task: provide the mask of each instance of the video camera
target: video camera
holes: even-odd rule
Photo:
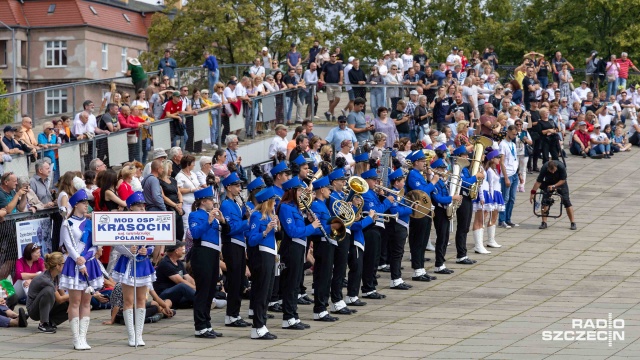
[[[561,218],[563,211],[563,206],[559,206],[559,210],[557,215],[552,215],[550,210],[556,202],[562,205],[562,198],[559,193],[555,190],[550,192],[542,189],[539,189],[534,198],[533,208],[533,212],[535,216],[540,217],[544,216],[550,218]]]

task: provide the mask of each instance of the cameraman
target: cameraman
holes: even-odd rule
[[[569,190],[567,182],[567,175],[565,166],[559,160],[551,160],[543,165],[536,181],[531,191],[530,202],[534,202],[536,192],[540,188],[544,193],[542,199],[542,222],[538,229],[546,229],[547,225],[546,221],[549,209],[549,201],[552,195],[555,191],[561,198],[561,204],[565,206],[567,214],[571,223],[570,230],[576,230],[577,227],[574,221],[574,215],[572,205],[569,196]]]

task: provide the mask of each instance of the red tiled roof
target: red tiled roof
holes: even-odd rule
[[[145,18],[138,12],[124,9],[99,3],[80,0],[25,0],[23,4],[16,0],[0,0],[0,7],[9,8],[10,13],[0,12],[0,20],[11,26],[19,25],[35,28],[58,28],[68,26],[90,26],[147,38],[147,29],[150,23],[146,18],[150,18],[152,14],[147,14]],[[57,5],[53,14],[48,14],[48,9],[51,4]],[[96,10],[97,16],[90,9],[90,5]],[[129,21],[122,15],[127,14]],[[27,19],[23,16],[23,9]]]

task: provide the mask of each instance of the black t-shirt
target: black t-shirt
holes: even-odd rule
[[[532,138],[532,140],[536,140],[539,139],[540,135],[540,129],[538,125],[537,124],[540,120],[540,115],[538,110],[530,110],[531,118],[531,122],[529,130],[528,128],[529,133]],[[533,124],[536,123],[535,127]]]
[[[540,77],[547,78],[548,76],[548,69],[545,65],[549,63],[545,62],[540,64],[541,65],[538,72],[537,73],[537,77],[540,78]]]
[[[550,142],[552,137],[554,136],[544,135],[542,132],[545,130],[553,129],[555,127],[553,122],[549,120],[547,121],[538,121],[538,130],[541,135],[542,139],[546,139]]]
[[[288,86],[289,85],[291,85],[295,87],[297,84],[297,82],[294,74],[294,76],[285,75],[283,79],[284,83]],[[291,97],[290,98],[294,97],[297,92],[295,91],[290,91],[287,93],[287,97]]]
[[[554,66],[556,71],[559,72],[562,70],[562,64],[568,61],[564,58],[560,58],[562,59],[558,60],[554,57],[551,62]]]
[[[473,114],[473,109],[469,103],[465,103],[457,104],[454,101],[449,108],[447,115],[451,114],[455,114],[458,110],[463,112],[465,116],[465,120],[470,121],[471,117],[470,116],[472,112]]]
[[[595,105],[593,102],[590,102],[586,100],[583,100],[581,104],[581,107],[585,107],[585,114],[587,111],[591,111],[595,113],[602,105],[602,104]]]
[[[418,62],[420,65],[420,69],[421,71],[425,71],[425,66],[428,59],[427,55],[425,54],[415,54],[413,60],[415,61],[413,62]]]
[[[529,86],[531,86],[535,85],[535,80],[526,76],[523,79],[522,84],[522,88],[524,99],[530,100],[534,100],[536,92],[535,91],[531,91],[529,90]]]
[[[566,182],[567,176],[566,169],[562,162],[555,160],[550,160],[554,162],[557,167],[556,172],[552,173],[548,170],[548,166],[549,162],[545,163],[542,167],[536,181],[542,184],[541,188],[545,189],[549,186],[555,184],[561,180],[565,180],[565,184],[561,185],[566,187]]]
[[[405,113],[396,109],[394,109],[391,113],[389,118],[395,121],[396,120],[401,120],[405,114]],[[409,121],[408,121],[396,126],[397,129],[399,133],[408,133],[410,132]]]
[[[114,126],[116,126],[118,122],[118,121],[117,117],[113,118],[111,114],[108,112],[102,115],[98,127],[102,130],[109,130],[107,124],[110,123]]]
[[[420,77],[420,79],[424,85],[428,85],[433,83],[436,79],[433,74],[429,76],[425,74]],[[432,99],[434,98],[437,91],[437,86],[432,86],[432,87],[425,91],[425,95],[429,98],[427,99]]]
[[[440,100],[441,99],[436,97],[433,111],[433,115],[436,123],[442,123],[446,121],[445,117],[449,112],[450,106],[453,102],[453,98],[446,96],[444,99]]]
[[[344,62],[344,55],[341,53],[336,55],[336,60],[340,62],[342,65]]]
[[[186,273],[183,261],[178,261],[176,265],[170,260],[168,256],[165,256],[158,265],[156,269],[156,280],[153,284],[153,287],[157,294],[161,294],[165,290],[170,288],[176,285],[174,281],[170,279],[170,277],[177,274],[183,277]]]
[[[325,83],[330,84],[337,84],[340,80],[340,73],[343,69],[342,64],[337,62],[333,64],[329,62],[324,62],[322,71],[324,74],[324,79]]]

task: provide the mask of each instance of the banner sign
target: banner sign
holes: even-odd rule
[[[29,243],[33,243],[37,245],[41,248],[41,254],[43,258],[45,254],[52,252],[51,233],[52,230],[51,219],[48,217],[41,218],[22,221],[17,221],[15,225],[16,227],[16,233],[18,254],[18,258],[22,258],[24,249]]]
[[[175,212],[140,212],[124,211],[122,212],[96,212],[92,213],[93,234],[93,244],[98,245],[174,245],[176,240],[175,237]]]

